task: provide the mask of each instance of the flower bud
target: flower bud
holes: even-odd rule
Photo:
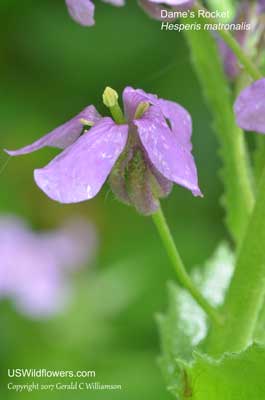
[[[161,175],[151,163],[141,144],[137,135],[136,131],[131,130],[131,136],[125,151],[116,163],[109,178],[109,182],[111,189],[118,199],[125,204],[134,206],[139,213],[143,215],[150,215],[157,211],[159,204],[159,199],[167,196],[170,192],[172,188],[172,183]]]
[[[119,97],[117,92],[113,89],[109,87],[106,87],[103,94],[103,102],[106,107],[111,108],[116,106],[118,102],[118,97]]]

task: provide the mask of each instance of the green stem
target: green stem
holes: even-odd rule
[[[215,354],[220,354],[226,351],[241,351],[252,341],[258,317],[260,311],[264,300],[265,290],[265,186],[265,168],[261,178],[256,202],[247,230],[238,255],[235,272],[222,311],[226,317],[226,321],[223,328],[214,328],[209,339],[210,346],[209,351]]]
[[[197,23],[202,25],[201,31],[185,31],[184,34],[190,48],[193,65],[201,84],[202,91],[206,100],[214,122],[214,128],[216,132],[220,146],[219,152],[223,162],[221,177],[224,183],[225,193],[222,200],[222,203],[226,211],[226,224],[235,242],[240,243],[245,230],[254,205],[254,196],[252,184],[252,178],[247,148],[242,130],[236,124],[232,106],[232,98],[228,83],[224,72],[216,42],[211,32],[204,29],[204,20],[199,18],[195,19],[184,19],[188,23]]]
[[[237,57],[240,62],[248,73],[254,80],[258,80],[262,78],[264,76],[263,75],[252,61],[248,56],[243,50],[240,45],[234,38],[229,31],[224,30],[220,29],[218,32],[221,37],[234,53]],[[211,18],[204,18],[205,21],[210,24],[216,24],[215,20]],[[195,10],[200,10],[204,9],[206,10],[203,6],[198,3],[195,7],[194,5]]]
[[[111,113],[113,117],[113,118],[117,124],[124,124],[126,121],[122,111],[118,103],[113,106],[114,107],[109,107]]]
[[[215,309],[211,306],[198,290],[187,273],[184,265],[176,247],[172,236],[166,221],[165,217],[161,208],[154,214],[152,216],[154,223],[157,229],[168,255],[177,274],[179,281],[184,288],[186,288],[196,301],[204,310],[208,315],[215,323],[220,324],[222,320]]]

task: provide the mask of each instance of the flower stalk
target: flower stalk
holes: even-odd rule
[[[225,192],[222,201],[226,211],[226,224],[235,243],[240,243],[253,209],[255,199],[252,184],[252,179],[248,152],[243,133],[236,124],[234,114],[232,108],[232,97],[219,55],[218,49],[215,39],[209,31],[203,29],[195,32],[189,31],[184,32],[187,41],[190,48],[192,59],[196,73],[200,82],[202,90],[212,116],[214,127],[220,146],[220,154],[223,163],[221,175],[224,185]],[[199,24],[201,19],[197,19]]]
[[[256,203],[244,239],[240,248],[237,260],[235,272],[222,311],[226,318],[224,326],[213,330],[210,339],[209,351],[217,355],[227,351],[240,351],[247,347],[252,340],[260,310],[262,306],[265,294],[265,249],[264,245],[265,241],[265,168],[264,168],[259,187]]]
[[[218,313],[207,301],[199,291],[194,284],[188,274],[186,270],[183,262],[180,256],[175,244],[161,207],[160,207],[157,212],[152,215],[152,218],[161,239],[164,245],[166,251],[169,257],[177,275],[178,279],[180,283],[191,295],[194,299],[202,308],[206,313],[215,325],[222,325],[222,317]]]

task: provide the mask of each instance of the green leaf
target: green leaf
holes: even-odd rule
[[[186,375],[187,377],[186,382],[189,389],[190,396],[183,395],[183,399],[198,400],[261,400],[265,398],[265,381],[264,377],[265,355],[265,347],[254,344],[242,353],[226,353],[224,357],[217,361],[210,358],[204,355],[198,354],[194,354],[194,361],[191,366],[187,367]]]
[[[176,396],[181,396],[186,387],[186,365],[193,360],[192,354],[194,349],[198,347],[208,332],[207,317],[203,310],[200,308],[187,291],[174,284],[169,284],[169,307],[166,315],[158,315],[158,320],[161,342],[162,354],[160,358],[160,365],[164,374],[169,390]],[[223,303],[226,290],[228,286],[233,272],[234,256],[229,248],[227,244],[222,243],[218,247],[213,256],[205,265],[203,268],[196,267],[192,270],[191,276],[197,286],[211,304],[215,306],[219,306]]]
[[[240,241],[241,237],[245,230],[248,219],[253,207],[254,199],[250,176],[249,163],[243,133],[236,124],[233,112],[233,101],[227,80],[223,70],[216,41],[211,31],[204,30],[204,22],[201,18],[184,20],[187,23],[196,23],[201,24],[202,29],[198,31],[185,30],[184,34],[188,42],[191,52],[193,64],[199,78],[205,99],[212,114],[213,122],[220,146],[220,153],[223,163],[223,167],[221,174],[224,185],[225,192],[223,203],[226,210],[226,223],[232,236],[236,241]]]
[[[254,339],[255,331],[262,307],[264,303],[265,291],[265,186],[265,169],[264,169],[258,190],[256,202],[249,224],[237,256],[236,266],[223,309],[221,311],[226,318],[225,325],[214,326],[208,340],[208,351],[212,354],[221,354],[227,351],[240,351],[246,348]]]

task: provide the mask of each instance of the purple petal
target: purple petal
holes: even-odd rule
[[[153,18],[160,21],[173,21],[177,19],[172,12],[177,11],[183,11],[188,10],[188,9],[193,7],[195,0],[191,0],[165,1],[158,0],[160,1],[150,0],[138,0],[139,4],[148,15]],[[160,11],[165,10],[169,12],[168,16],[169,14],[174,16],[169,16],[164,17]],[[172,6],[175,8],[170,8],[168,7]]]
[[[165,118],[167,119],[171,129],[176,135],[183,146],[185,146],[187,150],[191,151],[192,147],[191,141],[192,129],[192,120],[190,114],[183,107],[176,103],[167,100],[159,99],[157,103]]]
[[[61,310],[68,298],[69,293],[70,273],[73,269],[90,260],[94,253],[96,239],[93,227],[82,220],[78,219],[71,220],[60,230],[41,233],[32,232],[26,224],[16,217],[0,216],[0,252],[1,256],[0,271],[0,297],[12,299],[20,311],[34,318],[52,315]]]
[[[95,7],[92,1],[88,0],[65,0],[70,15],[73,19],[75,21],[81,25],[86,26],[90,26],[94,25],[95,21],[94,20],[94,11]]]
[[[53,254],[57,262],[59,268],[65,270],[72,270],[87,264],[93,258],[98,247],[98,238],[94,226],[85,221],[78,216],[67,221],[63,227],[58,230],[39,234],[43,247],[46,248],[48,253]]]
[[[265,78],[262,78],[246,88],[242,91],[235,102],[234,109],[236,116],[237,123],[242,129],[250,131],[255,131],[260,133],[265,134]]]
[[[265,13],[265,0],[259,0],[258,3],[258,12],[261,13]]]
[[[232,50],[227,45],[222,39],[218,39],[219,50],[223,61],[224,67],[225,72],[230,79],[235,79],[240,72],[241,68],[237,58]],[[240,5],[238,9],[237,14],[232,23],[238,24],[242,22],[250,22],[251,13],[251,9],[250,5],[248,1],[243,1]],[[234,32],[234,37],[241,46],[243,48],[245,44],[247,37],[247,30],[239,30]]]
[[[125,111],[126,115],[130,121],[134,119],[135,112],[140,102],[148,102],[154,105],[159,108],[164,116],[168,121],[172,130],[178,137],[180,142],[184,145],[191,151],[191,147],[192,121],[189,113],[181,106],[175,102],[159,99],[155,95],[147,93],[140,89],[134,89],[131,87],[127,87],[123,93],[123,99]]]
[[[152,104],[156,104],[157,100],[158,99],[156,95],[146,93],[141,89],[135,89],[131,87],[126,87],[123,92],[123,98],[124,108],[125,114],[128,120],[131,121],[134,119],[135,113],[139,103],[144,102],[149,102]]]
[[[97,194],[107,178],[112,168],[125,146],[128,134],[128,125],[116,125],[111,118],[102,118],[90,131],[79,138],[74,144],[67,148],[44,168],[35,171],[35,180],[38,186],[51,198],[62,203],[72,203],[79,202],[90,199]]]
[[[218,40],[219,52],[220,52],[222,60],[223,60],[224,70],[227,76],[232,80],[236,78],[240,72],[240,66],[238,62],[237,58],[233,52],[226,44],[223,40],[219,39]]]
[[[0,252],[1,256],[0,271],[0,296],[13,300],[17,308],[25,314],[35,318],[53,315],[62,309],[69,297],[70,274],[74,268],[90,260],[94,253],[96,239],[94,230],[92,226],[79,219],[70,220],[61,230],[39,233],[32,232],[26,224],[18,218],[9,216],[0,216]]]
[[[67,293],[64,279],[56,265],[56,263],[54,259],[48,255],[43,253],[40,248],[35,250],[32,247],[27,249],[28,255],[25,255],[22,247],[21,260],[19,263],[21,273],[15,278],[13,284],[17,281],[17,286],[12,296],[16,303],[18,309],[34,318],[45,317],[50,316],[60,311],[65,304],[67,298],[66,293]],[[23,279],[22,274],[24,274],[24,281]]]
[[[168,179],[191,190],[195,196],[202,196],[198,186],[198,182],[196,166],[190,150],[190,146],[185,146],[179,138],[168,126],[159,108],[155,106],[153,106],[144,114],[142,118],[134,121],[134,122],[138,128],[139,135],[151,161],[161,174]],[[184,136],[189,136],[188,128],[183,127],[188,131],[184,132]]]
[[[161,10],[165,9],[166,8],[161,5],[157,4],[154,4],[148,0],[139,0],[139,4],[141,7],[150,17],[160,21],[171,21],[175,19],[176,18],[162,18],[161,15]]]
[[[12,156],[24,155],[38,150],[44,147],[48,146],[63,149],[74,143],[81,134],[83,129],[83,125],[80,121],[81,118],[91,121],[95,123],[100,120],[101,116],[97,111],[94,106],[88,106],[81,112],[76,116],[69,121],[55,129],[38,140],[33,143],[18,150],[12,151],[5,150],[7,153]]]

